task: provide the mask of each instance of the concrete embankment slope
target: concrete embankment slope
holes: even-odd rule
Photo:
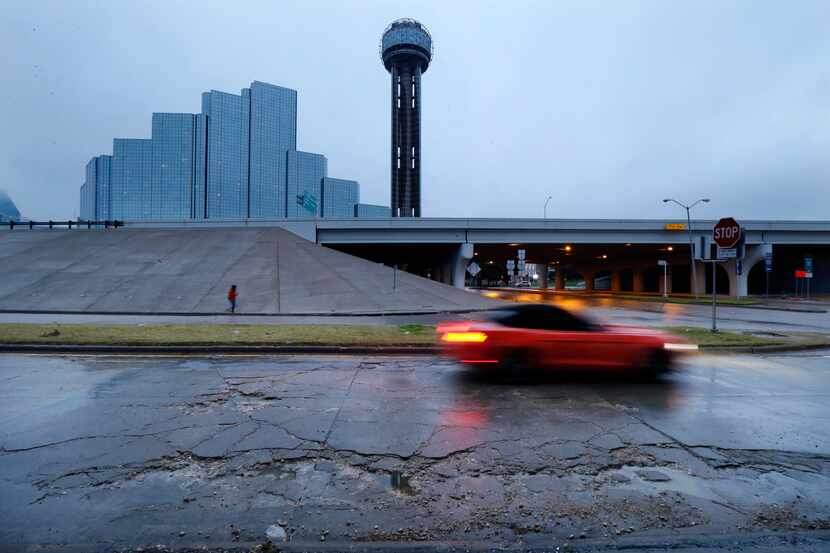
[[[0,266],[4,271],[0,284],[0,310],[163,313],[215,313],[227,309],[226,292],[232,283],[239,287],[238,312],[275,314],[428,311],[475,309],[497,306],[498,302],[400,271],[397,276],[397,289],[393,289],[393,269],[318,245],[277,227],[251,229],[126,229],[87,231],[12,231],[0,233]]]

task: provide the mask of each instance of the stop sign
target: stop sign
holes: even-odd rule
[[[713,232],[713,239],[720,248],[732,248],[738,243],[741,237],[741,227],[732,217],[721,218],[714,227]]]

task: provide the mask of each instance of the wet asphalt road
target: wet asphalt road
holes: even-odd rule
[[[250,548],[264,543],[269,525],[279,546],[299,549],[396,547],[533,548],[540,550],[600,550],[670,543],[696,550],[830,550],[830,350],[784,356],[691,356],[677,372],[657,381],[634,381],[609,375],[572,376],[535,380],[484,380],[445,360],[429,357],[309,356],[170,358],[2,355],[0,366],[0,550],[129,550],[157,543],[170,548]]]

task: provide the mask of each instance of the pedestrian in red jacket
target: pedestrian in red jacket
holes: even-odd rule
[[[230,306],[229,311],[234,314],[235,310],[237,297],[237,285],[232,285],[229,290],[227,296],[228,302],[229,300]]]

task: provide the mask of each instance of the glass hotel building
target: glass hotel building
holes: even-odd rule
[[[113,139],[113,154],[93,157],[87,165],[85,181],[80,190],[80,218],[84,220],[128,220],[353,217],[364,211],[359,208],[359,185],[356,181],[328,178],[326,156],[296,150],[297,118],[297,94],[295,90],[255,81],[238,95],[217,91],[203,92],[201,114],[153,113],[151,139]],[[385,209],[365,211],[365,216],[376,217]]]

